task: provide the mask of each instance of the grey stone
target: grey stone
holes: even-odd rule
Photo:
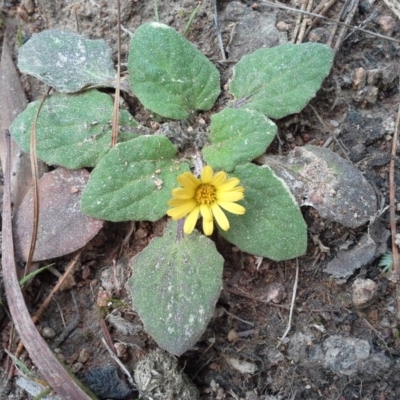
[[[324,367],[329,369],[336,374],[351,376],[357,374],[362,370],[364,363],[370,356],[371,349],[369,343],[365,340],[337,335],[333,335],[324,341],[323,348],[325,352]]]

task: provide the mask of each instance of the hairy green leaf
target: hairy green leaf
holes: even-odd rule
[[[242,215],[229,215],[230,229],[225,232],[220,230],[221,235],[240,249],[249,253],[269,258],[276,261],[288,259],[303,255],[306,251],[307,237],[307,228],[295,198],[290,192],[283,180],[277,177],[269,167],[258,167],[252,164],[238,166],[235,170],[234,175],[239,178],[245,189],[245,198],[240,202],[246,209],[246,213]]]
[[[71,169],[78,169],[84,167],[93,167],[110,150],[111,136],[111,124],[113,112],[113,100],[109,95],[93,90],[76,94],[56,94],[48,97],[45,101],[39,115],[36,133],[37,141],[36,145],[38,157],[50,165],[59,165]],[[30,151],[30,137],[33,122],[41,101],[37,101],[29,104],[27,108],[16,118],[10,128],[13,138],[26,153]],[[121,134],[120,132],[119,141],[129,140],[137,136],[134,129],[139,125],[127,111],[121,109],[119,121]]]
[[[201,336],[213,314],[216,302],[218,300],[222,284],[223,258],[217,251],[213,242],[208,238],[196,231],[190,235],[178,238],[178,222],[172,222],[165,231],[163,237],[155,238],[148,247],[132,259],[133,272],[129,282],[134,307],[141,319],[147,332],[152,336],[159,346],[178,356],[182,354],[193,346]]]
[[[245,109],[231,109],[227,108],[211,117],[210,133],[209,137],[211,144],[203,148],[202,152],[205,161],[216,169],[221,169],[228,172],[233,171],[236,166],[250,161],[262,154],[273,140],[278,129],[275,124],[258,111]]]
[[[117,145],[111,149],[95,168],[83,193],[81,204],[83,212],[93,217],[113,221],[142,220],[155,221],[165,215],[168,208],[167,203],[171,196],[171,191],[176,185],[176,177],[189,169],[187,163],[179,162],[175,157],[176,149],[165,136],[141,136],[137,138]]]
[[[142,25],[138,28],[131,39],[128,66],[132,90],[146,108],[164,117],[175,119],[186,119],[191,111],[198,110],[207,110],[211,108],[220,92],[219,79],[219,73],[212,63],[193,45],[172,28],[160,23],[153,22]]]
[[[56,30],[46,30],[32,36],[19,50],[18,61],[18,66],[21,72],[34,76],[63,93],[69,93],[76,92],[89,85],[110,86],[116,74],[111,57],[111,50],[104,40],[91,40],[73,32]]]
[[[299,112],[315,94],[330,71],[334,55],[332,49],[319,43],[306,43],[302,44],[286,44],[266,49],[260,49],[249,55],[244,56],[234,67],[234,75],[230,86],[230,90],[237,100],[237,105],[257,110],[272,118],[280,118],[293,113]]]

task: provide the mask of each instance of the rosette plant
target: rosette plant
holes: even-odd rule
[[[296,200],[283,180],[275,175],[270,167],[257,165],[252,161],[264,153],[277,133],[277,126],[270,118],[277,119],[300,111],[315,94],[330,70],[334,55],[330,48],[317,43],[287,44],[268,49],[260,49],[242,58],[234,67],[229,89],[232,100],[222,109],[212,115],[201,146],[193,145],[199,126],[198,111],[206,112],[212,109],[220,93],[219,71],[197,48],[172,28],[160,23],[146,23],[135,31],[130,41],[128,66],[130,90],[158,121],[184,120],[192,129],[185,131],[189,145],[178,150],[180,130],[170,129],[168,135],[155,134],[141,125],[125,110],[119,110],[119,143],[110,147],[113,104],[111,96],[95,88],[114,86],[115,73],[110,50],[104,41],[87,39],[71,32],[50,30],[34,35],[20,50],[18,64],[21,71],[36,76],[57,91],[46,99],[39,114],[36,133],[38,157],[49,164],[71,169],[93,168],[81,199],[82,212],[92,217],[112,221],[156,221],[166,216],[172,217],[165,228],[163,236],[154,238],[146,248],[131,259],[132,273],[129,283],[134,308],[142,319],[145,328],[160,346],[177,355],[182,354],[200,338],[211,317],[222,286],[223,257],[218,253],[210,235],[215,231],[242,251],[274,260],[285,260],[305,254],[307,239],[306,226]],[[30,148],[30,130],[40,102],[33,102],[17,117],[10,130],[15,141],[27,152]],[[196,169],[192,156],[195,152],[202,167]],[[203,224],[196,224],[200,216]]]

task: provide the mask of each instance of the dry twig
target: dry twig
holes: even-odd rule
[[[136,387],[132,377],[127,369],[117,356],[113,351],[103,336],[102,341],[103,343],[109,353],[111,357],[119,366],[126,376],[128,381],[132,387]]]
[[[117,143],[118,139],[119,117],[120,90],[120,85],[121,63],[121,23],[120,18],[121,14],[120,9],[120,0],[117,0],[117,15],[118,35],[117,48],[118,46],[117,61],[117,70],[116,81],[115,94],[113,114],[112,125],[112,132],[111,147],[114,147]]]
[[[398,248],[396,242],[396,213],[395,196],[395,165],[397,150],[398,133],[399,129],[400,115],[400,105],[399,105],[393,137],[392,144],[390,167],[389,176],[389,181],[390,189],[389,187],[390,215],[391,241],[392,243],[393,269],[396,279],[396,295],[397,313],[397,317],[400,321],[400,273],[398,253]]]
[[[12,317],[16,327],[33,363],[37,366],[43,377],[47,379],[50,385],[63,399],[70,400],[76,399],[85,400],[91,399],[82,389],[77,382],[58,361],[46,343],[37,330],[31,319],[22,294],[16,272],[16,266],[14,256],[14,247],[12,237],[11,204],[11,199],[10,184],[11,178],[10,174],[11,170],[10,138],[8,135],[7,157],[6,168],[4,172],[5,180],[4,188],[2,224],[3,228],[2,259],[3,275],[7,300]]]
[[[69,276],[77,262],[83,250],[83,248],[77,252],[73,258],[69,263],[63,275],[59,279],[57,283],[50,293],[43,302],[42,304],[36,312],[32,317],[32,321],[34,324],[39,320],[41,316],[50,304],[54,296],[58,291],[61,287],[68,276]],[[19,357],[22,352],[24,348],[24,344],[21,340],[18,345],[15,353],[15,357]],[[12,374],[11,369],[8,374],[9,378]]]
[[[308,18],[303,18],[303,20],[301,24],[300,30],[296,43],[302,43],[303,40],[305,36],[305,33],[307,24],[309,24],[310,20],[310,18],[306,17]],[[306,10],[308,12],[310,12],[313,4],[313,0],[308,0],[308,2]]]
[[[286,10],[297,13],[300,13],[318,18],[335,23],[341,26],[346,26],[350,29],[359,31],[375,37],[378,37],[385,40],[392,41],[400,43],[400,40],[395,38],[384,35],[379,34],[362,28],[349,25],[343,22],[333,20],[324,16],[311,12],[303,11],[305,10],[300,10],[277,3],[274,3],[266,0],[262,0],[262,3],[270,6]]]
[[[354,0],[352,4],[351,3],[351,8],[347,16],[345,21],[345,25],[342,25],[337,38],[334,48],[335,53],[337,53],[344,39],[344,37],[348,29],[348,26],[350,26],[350,23],[353,19],[355,13],[358,8],[359,0]]]
[[[220,27],[218,19],[217,9],[217,5],[216,0],[213,0],[214,21],[214,22],[217,33],[217,36],[221,54],[222,58],[222,60],[226,60],[226,56],[223,43]]]
[[[330,8],[337,0],[331,0],[327,3],[324,3],[322,0],[319,4],[313,11],[314,14],[319,14],[319,16],[324,16],[325,14]],[[306,31],[305,36],[307,36],[310,31],[316,24],[319,20],[320,19],[319,17],[315,17],[310,24]]]
[[[46,94],[43,97],[36,112],[32,126],[30,138],[30,152],[31,168],[33,188],[33,210],[32,233],[30,247],[27,261],[25,267],[24,274],[25,278],[30,272],[30,268],[32,263],[37,239],[40,213],[39,212],[39,172],[37,155],[36,148],[36,136],[37,124],[40,112],[47,97],[49,92],[51,89],[50,88]]]
[[[291,304],[287,328],[283,335],[282,336],[277,346],[277,348],[279,347],[291,329],[293,312],[295,303],[296,296],[298,283],[299,267],[298,259],[296,259],[296,268],[295,281],[293,287],[293,291]]]

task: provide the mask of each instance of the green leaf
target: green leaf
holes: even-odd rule
[[[216,169],[221,169],[228,172],[233,171],[236,166],[250,161],[262,154],[273,140],[277,131],[276,125],[262,114],[254,110],[242,109],[231,109],[227,108],[211,117],[210,133],[209,138],[212,144],[204,147],[202,151],[203,155],[205,161]]]
[[[37,275],[54,265],[54,263],[47,265],[40,268],[30,273],[21,279],[20,278],[19,283],[20,287],[23,287],[24,284],[31,279],[32,279]]]
[[[37,140],[37,156],[50,165],[59,165],[71,169],[76,169],[95,166],[98,162],[110,149],[111,137],[111,124],[113,112],[113,99],[108,95],[94,90],[75,94],[56,94],[48,97],[45,101],[39,115],[36,134]],[[18,116],[10,127],[10,131],[14,139],[25,152],[30,152],[30,138],[32,126],[40,101],[32,103]],[[138,135],[131,131],[139,125],[126,110],[120,110],[120,127],[127,131],[119,135],[119,141],[130,140]]]
[[[18,66],[21,72],[35,76],[58,91],[64,93],[76,92],[89,85],[110,86],[116,75],[111,55],[111,50],[104,40],[89,40],[78,34],[69,31],[48,30],[33,35],[31,39],[19,49]]]
[[[260,49],[249,55],[244,56],[234,67],[234,75],[230,87],[231,93],[238,99],[238,103],[245,107],[257,110],[272,118],[280,118],[293,113],[299,112],[315,94],[328,74],[332,65],[334,54],[331,48],[318,43],[306,43],[302,44],[286,44],[266,49]]]
[[[196,231],[179,239],[177,235],[178,224],[174,221],[166,229],[163,236],[152,240],[149,246],[132,259],[133,273],[128,283],[132,295],[133,305],[140,317],[146,330],[153,338],[159,346],[174,354],[179,356],[194,345],[200,338],[213,314],[216,302],[218,300],[222,284],[223,258],[217,251],[213,242],[208,238]]]
[[[230,215],[229,219],[231,227],[227,232],[220,230],[222,236],[243,251],[260,256],[266,257],[276,261],[289,259],[305,254],[307,242],[307,228],[296,201],[284,182],[268,167],[258,167],[252,164],[238,166],[233,174],[240,179],[240,183],[245,189],[245,198],[240,202],[246,209],[246,213],[242,215]]]
[[[136,31],[131,39],[128,66],[132,90],[146,108],[164,117],[175,119],[186,119],[191,111],[198,110],[207,110],[212,107],[220,92],[218,69],[194,46],[173,29],[163,24],[154,22],[142,25]]]
[[[143,220],[155,221],[165,215],[168,208],[167,202],[171,197],[171,191],[176,185],[176,176],[189,170],[188,165],[175,159],[176,149],[165,136],[156,136],[142,136],[127,142],[118,144],[109,151],[92,172],[88,183],[82,195],[81,205],[83,212],[93,217],[112,221]]]

